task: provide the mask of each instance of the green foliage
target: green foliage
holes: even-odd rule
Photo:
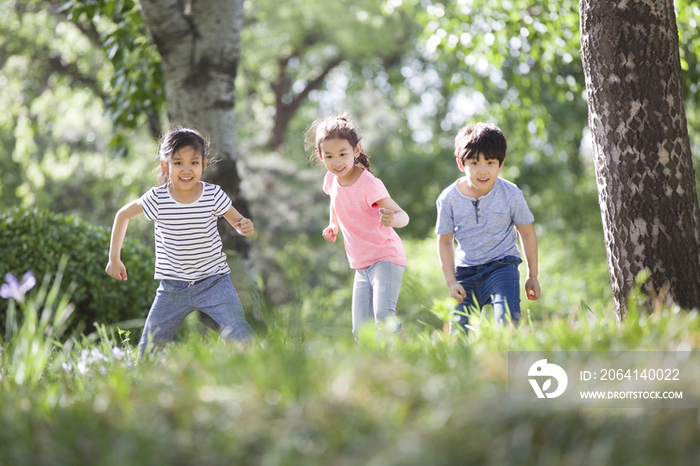
[[[75,307],[70,301],[71,294],[76,287],[72,283],[67,292],[61,295],[60,290],[63,273],[68,257],[64,255],[60,260],[59,269],[52,285],[48,273],[38,292],[17,296],[9,301],[5,332],[5,350],[0,355],[0,379],[6,387],[12,383],[19,386],[36,387],[42,374],[45,370],[55,346],[67,328],[68,320]],[[19,316],[16,308],[19,303]]]
[[[328,336],[310,331],[301,312],[300,325],[288,326],[283,320],[272,323],[269,335],[243,350],[217,340],[192,338],[181,344],[173,344],[147,361],[138,363],[127,332],[104,329],[55,348],[35,384],[10,384],[16,368],[13,362],[14,346],[8,344],[2,358],[4,388],[0,395],[0,462],[13,465],[94,464],[276,464],[321,465],[334,464],[445,465],[477,463],[491,465],[542,464],[691,465],[700,452],[700,431],[695,410],[658,410],[566,409],[539,411],[507,404],[508,351],[555,350],[597,351],[674,350],[700,344],[700,315],[665,308],[650,316],[634,314],[622,325],[612,317],[581,307],[569,320],[556,317],[526,324],[516,330],[493,326],[486,319],[474,318],[474,333],[455,341],[438,328],[426,327],[411,336],[408,343],[379,340],[356,345],[349,334]],[[438,302],[429,310],[444,317],[447,304]],[[318,312],[333,312],[332,302]]]
[[[61,10],[69,20],[85,30],[99,31],[97,39],[106,58],[111,63],[115,70],[110,79],[109,95],[106,100],[109,117],[117,130],[121,127],[134,128],[139,124],[141,115],[145,115],[152,131],[157,134],[160,128],[159,120],[165,103],[161,59],[149,35],[141,13],[140,3],[130,0],[70,0],[65,2]],[[123,151],[128,147],[126,135],[116,132],[112,144]]]
[[[7,4],[0,15],[0,107],[4,109],[0,116],[0,209],[19,205],[43,208],[59,213],[78,215],[81,219],[103,226],[111,225],[116,209],[139,195],[155,183],[150,171],[155,165],[150,156],[156,152],[153,140],[141,117],[139,129],[128,131],[128,144],[113,148],[108,145],[115,132],[114,126],[106,116],[109,80],[115,74],[111,64],[94,40],[96,30],[67,20],[63,13],[55,11],[55,4],[23,0]],[[129,153],[126,157],[114,157],[115,153],[127,148]]]
[[[679,41],[686,113],[690,138],[692,146],[693,159],[696,172],[696,182],[700,185],[700,132],[696,130],[700,127],[700,70],[700,27],[700,7],[691,0],[676,0],[675,5],[679,34]]]
[[[73,327],[82,322],[88,329],[92,329],[94,322],[109,324],[145,317],[155,294],[156,282],[153,278],[154,257],[152,251],[140,243],[127,239],[122,249],[122,258],[129,272],[129,281],[115,281],[105,273],[110,237],[109,230],[87,224],[71,216],[63,217],[44,210],[15,208],[0,212],[0,274],[11,273],[16,276],[20,276],[29,269],[39,278],[58,270],[59,261],[64,254],[69,257],[64,272],[64,291],[72,281],[76,285],[71,299],[77,308],[72,319]],[[3,300],[0,304],[0,321],[4,322],[8,302]]]
[[[401,11],[388,11],[383,3],[370,0],[331,2],[312,0],[298,0],[282,3],[272,0],[244,2],[245,26],[241,33],[241,60],[236,84],[239,98],[236,104],[239,115],[240,133],[251,141],[243,143],[243,152],[247,152],[250,142],[258,146],[268,144],[276,149],[275,139],[291,141],[286,148],[293,151],[301,150],[303,129],[316,117],[318,105],[325,114],[333,110],[339,93],[344,95],[343,84],[334,87],[331,83],[337,76],[342,81],[349,79],[380,83],[386,86],[399,71],[402,56],[412,51],[414,39],[421,29],[411,16]]]

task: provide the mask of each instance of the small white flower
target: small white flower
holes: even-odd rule
[[[121,360],[125,355],[126,354],[124,351],[117,347],[113,347],[112,350],[113,355],[117,360]]]
[[[62,368],[67,372],[69,373],[72,372],[73,364],[72,366],[72,361],[68,361],[61,364]]]
[[[91,352],[91,354],[93,361],[100,361],[100,360],[104,361],[108,361],[108,358],[101,353],[97,348],[93,348]]]

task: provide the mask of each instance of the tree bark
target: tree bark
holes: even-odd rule
[[[618,319],[623,319],[627,312],[626,299],[639,273],[646,269],[650,274],[643,290],[650,296],[652,306],[657,307],[662,297],[687,309],[700,306],[700,215],[683,98],[678,33],[673,2],[669,0],[580,0],[581,52],[585,77],[597,181],[615,308]]]
[[[234,104],[235,100],[235,80],[240,53],[240,33],[243,26],[243,0],[141,0],[143,16],[162,59],[168,116],[171,123],[202,130],[208,134],[211,140],[213,157],[221,159],[219,163],[208,166],[204,174],[205,179],[222,187],[242,215],[250,217],[248,205],[241,191],[241,181],[237,163]],[[253,270],[249,241],[232,230],[227,224],[220,229],[225,249],[236,250],[249,270]]]

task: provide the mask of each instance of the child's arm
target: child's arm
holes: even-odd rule
[[[391,197],[387,197],[378,201],[377,204],[380,208],[380,213],[381,215],[380,222],[383,226],[397,228],[404,228],[409,222],[409,217],[407,213],[401,209],[401,208]]]
[[[330,207],[329,222],[329,226],[324,229],[322,234],[325,239],[330,242],[335,242],[337,238],[338,230],[338,222],[337,215],[334,208],[332,202]]]
[[[232,205],[227,212],[223,216],[240,235],[247,237],[251,237],[254,233],[254,226],[253,222],[249,219],[242,216]]]
[[[127,280],[127,272],[125,267],[120,258],[120,253],[130,219],[144,213],[140,198],[121,208],[116,214],[111,234],[111,238],[109,252],[109,261],[105,270],[108,275],[118,280]]]
[[[525,283],[525,287],[527,299],[534,300],[539,299],[541,292],[539,283],[537,278],[538,272],[538,249],[535,229],[531,223],[526,225],[515,225],[519,235],[528,271],[528,277]]]
[[[449,288],[449,295],[460,304],[466,296],[466,292],[462,286],[457,280],[455,275],[454,260],[454,233],[437,236],[438,257],[446,282]]]

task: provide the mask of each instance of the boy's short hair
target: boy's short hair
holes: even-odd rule
[[[460,129],[455,139],[455,147],[454,156],[462,161],[464,165],[465,160],[477,158],[480,153],[487,160],[494,159],[498,160],[500,165],[502,166],[506,157],[507,144],[504,134],[496,125],[488,123],[477,123],[467,125]]]

